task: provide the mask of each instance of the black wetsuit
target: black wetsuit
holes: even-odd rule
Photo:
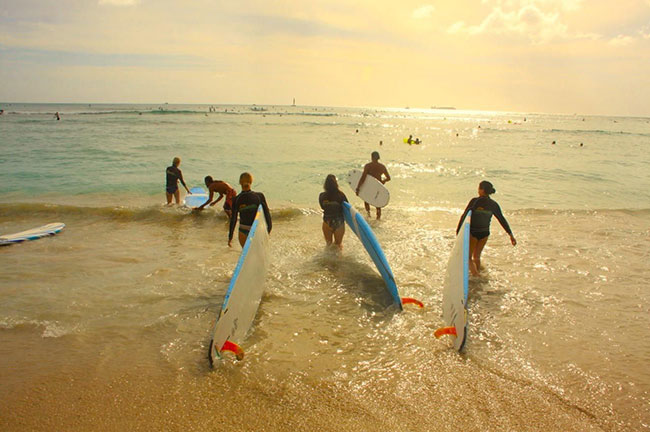
[[[323,219],[334,232],[339,228],[344,225],[343,207],[341,203],[349,201],[343,192],[339,191],[333,194],[326,192],[322,192],[319,196],[319,203],[322,209],[324,210]]]
[[[182,171],[173,165],[166,168],[166,192],[172,194],[176,192],[178,188],[179,179],[183,186],[187,187],[183,179]]]
[[[456,232],[457,235],[469,210],[472,211],[470,226],[470,234],[479,240],[490,235],[490,223],[492,215],[494,215],[508,234],[512,236],[512,231],[497,202],[486,196],[481,196],[471,199],[460,219]]]
[[[243,191],[233,199],[233,214],[230,220],[229,241],[232,240],[237,219],[239,213],[240,219],[239,231],[247,235],[255,219],[258,207],[261,203],[263,209],[269,234],[272,228],[272,220],[264,194],[252,191]]]

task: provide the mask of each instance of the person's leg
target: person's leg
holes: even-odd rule
[[[168,192],[166,192],[167,205],[170,205],[172,202],[173,195]]]
[[[232,211],[229,209],[225,209],[224,207],[224,210],[230,220],[231,216],[232,218]]]
[[[339,250],[342,250],[342,242],[345,232],[345,226],[343,223],[334,233],[334,241]]]
[[[322,225],[322,229],[326,244],[328,246],[332,244],[332,240],[333,234],[331,229],[327,223],[328,222],[323,221]]]
[[[247,238],[247,234],[245,234],[240,231],[239,230],[238,236],[239,242],[242,248],[243,248]]]
[[[376,212],[377,220],[380,220],[381,218],[381,208],[376,208]]]
[[[477,241],[475,248],[473,252],[473,258],[477,272],[477,273],[480,272],[481,268],[481,264],[480,262],[482,250],[483,250],[488,240],[489,236],[487,236]]]
[[[176,204],[180,204],[180,190],[178,189],[174,192],[174,196],[175,198]]]
[[[369,218],[370,216],[370,207],[369,203],[365,203],[364,201],[365,208],[368,215]]]

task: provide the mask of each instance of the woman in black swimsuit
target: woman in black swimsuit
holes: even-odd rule
[[[342,242],[345,231],[345,223],[343,213],[342,202],[349,202],[344,193],[340,191],[336,178],[333,174],[329,174],[326,178],[324,185],[325,192],[322,192],[319,197],[319,203],[324,212],[323,219],[322,229],[326,242],[328,246],[334,243],[340,249],[342,249]]]
[[[481,254],[490,234],[490,222],[493,214],[510,237],[510,241],[514,247],[517,243],[516,240],[508,223],[501,211],[500,207],[497,202],[491,199],[490,195],[496,192],[492,184],[487,181],[482,181],[479,185],[478,191],[479,196],[470,200],[463,214],[460,219],[456,232],[457,235],[461,227],[468,212],[472,211],[470,226],[470,270],[474,276],[478,276],[481,268],[480,262]]]

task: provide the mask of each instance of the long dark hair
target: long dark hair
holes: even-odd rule
[[[490,195],[496,192],[491,182],[487,181],[483,181],[479,183],[479,188],[483,190],[487,195]]]
[[[326,178],[324,184],[324,188],[327,193],[332,194],[340,192],[337,180],[335,175],[331,174],[329,174]]]

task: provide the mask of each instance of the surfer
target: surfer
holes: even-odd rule
[[[322,229],[327,246],[332,245],[332,241],[342,251],[342,242],[345,231],[345,225],[342,202],[349,202],[346,196],[339,188],[335,175],[329,173],[324,183],[324,188],[325,192],[320,193],[319,198],[319,203],[323,211],[323,220]]]
[[[232,247],[232,240],[235,226],[237,222],[238,214],[240,215],[239,231],[238,238],[241,246],[243,247],[256,216],[257,212],[258,206],[262,205],[267,225],[268,232],[270,233],[272,228],[272,222],[270,212],[265,197],[263,193],[255,192],[251,190],[253,179],[252,174],[245,172],[240,175],[239,182],[242,188],[242,192],[235,197],[233,203],[233,212],[230,221],[228,247]]]
[[[463,214],[460,219],[456,232],[457,235],[469,210],[472,211],[470,226],[470,270],[474,276],[478,276],[481,268],[480,261],[482,251],[486,244],[490,233],[490,223],[492,215],[495,216],[505,231],[509,234],[512,245],[515,246],[517,242],[507,221],[503,215],[498,203],[490,198],[490,195],[496,192],[492,184],[487,181],[483,181],[479,184],[478,191],[479,196],[470,200]]]
[[[215,180],[210,176],[206,176],[204,180],[205,184],[208,188],[209,196],[206,202],[196,209],[201,211],[206,205],[215,206],[225,195],[225,199],[223,209],[230,219],[232,215],[232,208],[233,200],[237,194],[235,190],[226,182],[219,180]],[[215,193],[219,194],[218,198],[212,202]]]
[[[180,181],[185,188],[189,195],[191,193],[183,178],[181,170],[177,167],[180,165],[181,161],[180,157],[174,157],[173,161],[171,166],[167,167],[166,172],[166,191],[167,205],[171,205],[173,196],[175,198],[176,204],[180,204],[180,192],[178,186],[178,181]]]
[[[364,167],[363,173],[355,190],[357,197],[361,188],[368,174],[370,175],[378,180],[383,184],[391,180],[390,176],[385,165],[378,162],[380,158],[379,152],[375,151],[371,153],[371,162],[366,164]],[[370,218],[370,203],[364,202],[366,210]],[[376,210],[377,219],[381,219],[381,208],[377,207]]]

